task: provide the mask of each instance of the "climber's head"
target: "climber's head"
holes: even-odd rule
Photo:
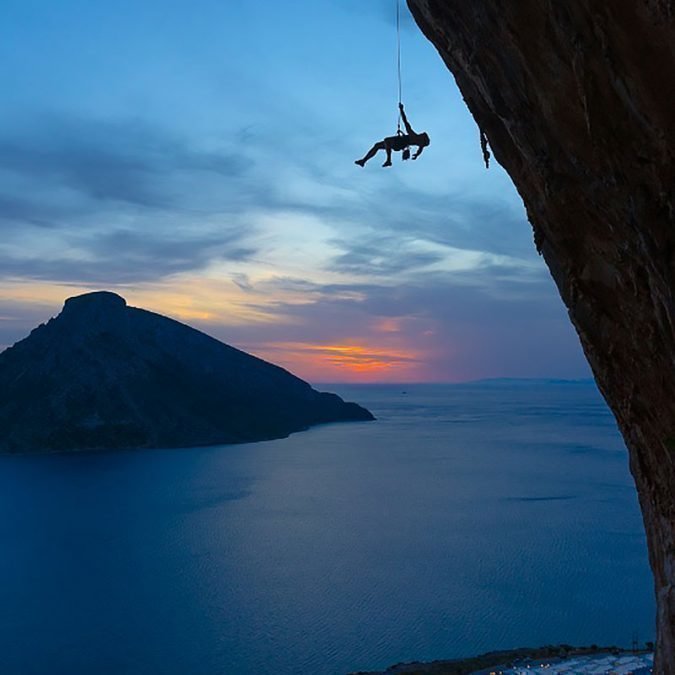
[[[423,132],[418,135],[419,141],[419,147],[427,147],[430,143],[430,139],[427,133]]]

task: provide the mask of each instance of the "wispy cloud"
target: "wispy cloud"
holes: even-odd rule
[[[114,201],[142,207],[159,208],[182,206],[181,200],[169,189],[181,173],[209,172],[230,178],[244,173],[249,165],[242,157],[232,152],[201,151],[189,146],[186,141],[138,120],[105,121],[98,119],[76,119],[65,116],[44,115],[10,137],[0,138],[0,169],[53,187],[70,189],[93,201]]]
[[[184,271],[204,269],[211,261],[241,261],[254,255],[255,247],[250,240],[254,226],[245,227],[231,210],[227,194],[237,194],[236,179],[245,180],[251,162],[229,151],[197,150],[183,140],[136,121],[108,122],[49,116],[26,122],[9,137],[0,137],[0,172],[6,179],[2,185],[13,194],[0,194],[0,275],[59,282],[109,284],[152,281]]]

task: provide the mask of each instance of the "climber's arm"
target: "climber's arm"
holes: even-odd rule
[[[417,159],[422,153],[424,149],[425,146],[418,146],[418,148],[412,157],[413,160]]]
[[[407,133],[413,135],[416,133],[411,126],[409,122],[405,113],[403,104],[399,102],[399,108],[402,120],[404,124]]]

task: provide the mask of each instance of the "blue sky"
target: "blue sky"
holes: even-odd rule
[[[485,171],[476,129],[446,68],[404,10],[402,38],[404,100],[413,126],[429,132],[433,143],[419,160],[381,169],[377,158],[362,170],[352,163],[376,141],[395,132],[397,99],[394,0],[273,1],[142,0],[102,3],[80,0],[4,0],[0,8],[0,85],[4,94],[0,121],[0,349],[23,337],[33,326],[58,312],[66,296],[102,288],[116,290],[131,303],[183,320],[227,342],[277,362],[313,381],[448,381],[487,377],[584,377],[589,374],[575,335],[542,260],[536,254],[520,198],[498,164]]]

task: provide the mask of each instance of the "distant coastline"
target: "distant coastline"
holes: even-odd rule
[[[539,662],[543,660],[560,663],[566,660],[581,656],[588,657],[612,655],[621,656],[631,655],[648,656],[653,653],[653,648],[637,649],[627,649],[615,646],[597,646],[577,647],[564,645],[549,645],[536,648],[520,648],[488,652],[477,656],[451,660],[438,660],[430,662],[415,662],[395,664],[383,671],[359,671],[349,675],[479,675],[490,672],[496,668],[500,670],[519,668],[530,668],[534,661]]]

